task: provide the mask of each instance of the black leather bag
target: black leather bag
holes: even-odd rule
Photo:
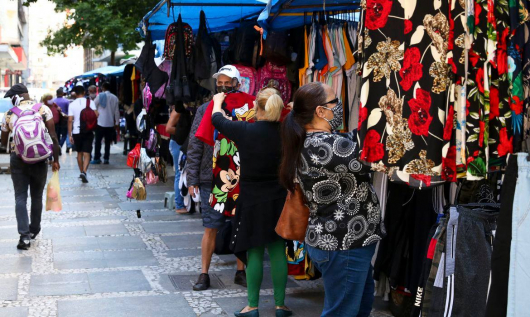
[[[219,229],[217,233],[216,238],[214,253],[218,255],[220,255],[233,254],[233,253],[230,249],[231,236],[232,232],[232,223],[229,219],[228,221],[225,221],[224,225]]]

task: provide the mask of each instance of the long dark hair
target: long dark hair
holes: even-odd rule
[[[305,126],[313,121],[316,108],[325,103],[327,98],[325,89],[323,84],[319,82],[314,82],[305,85],[299,88],[294,95],[294,102],[293,109],[283,122],[281,131],[282,137],[282,148],[283,152],[280,170],[280,183],[287,189],[293,193],[295,187],[294,180],[296,176],[296,169],[300,166],[301,162],[300,156],[306,136]]]

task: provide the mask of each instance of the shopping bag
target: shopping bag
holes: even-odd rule
[[[59,172],[55,171],[52,176],[49,182],[47,187],[46,206],[46,211],[52,210],[53,211],[62,211],[62,201],[60,193]]]

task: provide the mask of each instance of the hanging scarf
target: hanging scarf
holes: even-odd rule
[[[103,92],[99,94],[99,103],[100,107],[104,109],[105,107],[106,109],[107,103],[107,96],[106,92]]]

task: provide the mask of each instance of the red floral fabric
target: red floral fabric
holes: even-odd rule
[[[401,87],[406,91],[408,91],[416,81],[420,80],[423,74],[423,66],[420,62],[420,52],[417,47],[413,47],[406,50],[404,54],[404,58],[403,65],[399,73],[402,79],[400,83]]]
[[[393,2],[392,0],[367,0],[366,21],[366,27],[371,30],[375,30],[384,27],[387,23],[388,17],[391,11],[392,6]]]
[[[361,159],[368,162],[374,162],[379,160],[383,158],[384,154],[384,147],[382,143],[380,143],[381,136],[376,130],[372,130],[367,133],[364,144]]]
[[[408,104],[409,104],[411,110],[411,114],[408,120],[409,127],[413,134],[418,135],[428,136],[429,132],[429,127],[432,121],[432,117],[429,112],[431,105],[431,98],[430,93],[420,88],[416,89],[416,98],[410,100]]]

